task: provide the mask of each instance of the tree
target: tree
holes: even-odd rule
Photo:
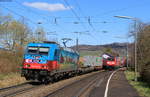
[[[138,69],[141,75],[141,78],[149,83],[150,83],[150,76],[149,78],[150,74],[150,56],[149,58],[150,52],[150,25],[148,24],[140,24],[137,28],[137,30],[136,30],[138,34],[136,35],[138,35],[137,40],[137,57]],[[132,56],[134,56],[133,54]],[[134,61],[133,59],[132,61]]]
[[[42,41],[46,40],[46,33],[42,27],[37,27],[36,31],[35,29],[35,33],[36,35],[35,40],[39,42]]]
[[[2,16],[1,14],[0,19],[0,37],[1,45],[6,45],[3,47],[7,46],[6,47],[10,48],[10,43],[9,45],[10,41],[9,36],[11,36],[8,30],[8,26],[9,24],[12,20],[12,16],[10,15]]]
[[[25,45],[28,39],[28,36],[31,31],[27,25],[24,21],[18,21],[14,19],[13,19],[11,15],[6,15],[8,16],[0,16],[0,32],[1,40],[0,38],[1,44],[2,44],[4,48],[8,48],[10,50],[15,50],[16,46],[24,46],[24,43]]]

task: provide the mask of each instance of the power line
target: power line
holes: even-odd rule
[[[108,14],[111,14],[115,12],[118,12],[130,9],[138,7],[146,6],[145,4],[146,3],[140,5],[140,6],[136,4],[137,5],[133,5],[126,7],[118,9],[116,9],[104,12],[104,13],[98,14],[95,16],[101,16],[99,15],[104,16]],[[148,6],[150,5],[147,5],[147,7]]]
[[[42,16],[44,16],[44,17],[46,16],[39,13],[28,8],[29,7],[21,6],[23,7],[29,11],[30,11],[35,14]],[[22,5],[21,2],[17,1],[15,1],[18,5]],[[51,17],[55,18],[56,17],[52,15],[49,17]]]
[[[88,23],[91,28],[95,31],[96,31],[94,26],[93,26],[91,22],[91,18],[89,16],[88,18]],[[78,7],[78,8],[82,14],[84,17],[85,15],[82,10],[78,2],[76,1],[78,0],[75,0],[76,4]]]
[[[25,9],[26,9],[31,12],[39,16],[39,15],[43,17],[43,19],[47,20],[48,22],[49,20],[46,16],[39,13],[28,8],[29,7],[21,6]],[[14,2],[18,4],[18,5],[22,5],[21,2],[16,1]],[[54,18],[56,17],[54,16],[49,16]]]
[[[32,10],[27,7],[22,6],[24,7],[24,8],[33,13],[39,16],[39,15],[43,17],[45,20],[49,21],[49,18],[48,19],[49,15],[44,14],[46,15],[43,15],[38,13]],[[65,30],[62,26],[58,25],[58,17],[55,16],[51,14],[51,16],[50,17],[53,18],[55,26],[57,26],[57,27],[65,32]],[[20,5],[21,5],[21,3],[17,1],[15,2]]]
[[[81,22],[80,18],[75,11],[71,8],[72,13],[73,13],[76,17],[82,24],[85,29],[85,25],[84,27],[82,20]],[[93,26],[90,22],[89,20],[88,22],[89,24],[92,29],[97,32]],[[67,6],[70,6],[70,4],[65,0],[63,0]],[[91,34],[92,38],[97,40],[98,42],[97,38],[93,38],[96,37]],[[80,9],[81,11],[81,8]]]
[[[49,17],[48,15],[45,16],[45,15],[43,15],[37,12],[30,9],[28,7],[25,7],[25,6],[21,6],[24,7],[24,9],[27,9],[29,11],[39,16],[39,15],[42,16],[45,20],[49,21],[48,18],[46,16],[48,16]],[[61,16],[61,17],[60,16],[59,17],[52,15],[50,16],[51,18],[54,18],[54,20],[55,22],[54,23],[56,23],[56,20],[58,24],[58,19],[61,19],[61,18],[76,18],[76,17],[63,17]],[[89,19],[90,18],[90,21],[92,18],[96,18],[96,17],[86,17],[84,14],[85,17],[80,17],[78,16],[81,19],[81,18]],[[83,11],[81,9],[80,5],[77,3],[77,0],[75,0],[76,1],[76,3],[79,9],[79,8],[83,15]],[[91,23],[106,23],[105,21],[104,22],[91,22]],[[18,5],[21,5],[21,3],[17,1],[15,1]],[[78,22],[78,23],[86,23],[86,22]],[[88,22],[87,22],[88,23]],[[108,23],[108,22],[107,23]]]
[[[91,17],[90,16],[88,17],[84,17],[87,19],[89,26],[94,30],[92,31],[97,32],[94,26],[91,21]],[[78,0],[74,0],[76,4],[77,7],[78,5],[78,8],[82,15],[85,16],[85,13],[84,15],[83,11],[80,6],[78,2],[76,1]],[[97,40],[97,39],[96,38],[96,40]]]
[[[21,15],[14,11],[9,9],[10,8],[4,7],[2,7],[13,13],[19,16],[23,17],[25,16]],[[25,17],[26,19],[32,23],[37,25],[38,24],[29,19]],[[76,14],[78,16],[78,20],[80,20],[83,25],[83,23],[80,19],[80,17]],[[57,22],[57,18],[55,16],[55,23],[57,23],[56,20]],[[57,28],[61,28],[62,29],[60,26],[61,25],[55,24],[59,27]],[[38,13],[36,13],[32,11],[32,13],[36,14]],[[30,9],[30,11],[31,11],[31,10]],[[74,12],[75,12],[75,11],[74,10]],[[46,18],[45,17],[45,19],[46,19]],[[64,30],[65,29],[63,29],[63,30]]]
[[[32,20],[21,15],[14,11],[9,9],[9,8],[2,6],[0,6],[7,10],[21,17],[23,17],[27,20],[31,22],[32,24],[39,25],[33,21]]]
[[[90,17],[88,18],[88,22],[91,28],[95,31],[96,31],[93,25],[92,25]]]
[[[93,31],[97,32],[95,28],[92,24],[91,19],[90,17],[86,18],[88,19],[88,22],[87,22],[89,25],[93,30]],[[80,5],[77,3],[77,0],[75,0],[77,4],[77,6],[78,6],[81,13],[83,13],[83,12],[81,9]],[[90,34],[93,39],[96,39],[96,41],[99,41],[95,38],[94,37],[96,36],[94,36],[91,34]],[[84,15],[85,14],[83,14],[83,15]]]
[[[74,0],[76,4],[77,7],[78,5],[78,8],[82,15],[85,16],[85,15],[79,4],[77,0]]]
[[[74,10],[71,8],[70,8],[72,12],[79,21],[80,21],[80,18],[75,11],[76,10]],[[63,0],[68,7],[70,7],[70,4],[65,0]]]
[[[17,16],[23,17],[27,20],[31,22],[33,24],[37,25],[38,27],[38,24],[34,22],[30,19],[25,17],[22,15],[21,15],[14,11],[9,9],[9,8],[2,6],[0,6],[7,10],[13,13],[14,14],[19,15]],[[59,25],[57,25],[59,29],[60,27],[61,31],[63,29],[64,31],[64,28]]]
[[[100,22],[101,21],[93,22],[95,21],[91,22],[89,23],[92,23],[97,24],[104,23],[102,24],[109,23],[118,23],[116,22],[108,22],[104,21]],[[74,21],[76,22],[62,22],[65,23],[72,23],[76,24],[81,23],[85,23],[90,24],[88,23],[90,22],[78,22]]]
[[[91,18],[89,16],[88,18],[88,22],[90,27],[95,31],[96,31],[94,26],[93,26],[91,22]],[[85,15],[82,10],[78,2],[76,1],[78,0],[75,0],[76,4],[78,7],[78,8],[83,15],[84,17]]]
[[[87,20],[88,18],[88,23],[91,28],[95,31],[96,31],[96,30],[92,23],[91,22],[91,18],[90,17],[86,17]],[[84,17],[85,15],[82,10],[78,2],[76,1],[78,0],[74,0],[76,4],[76,7],[77,5],[80,12]]]
[[[76,10],[74,10],[71,8],[70,8],[72,12],[78,20],[82,22],[79,16],[78,15],[75,11]],[[70,4],[65,0],[63,0],[68,7],[70,7]],[[85,28],[86,30],[86,28],[82,23],[83,28]]]

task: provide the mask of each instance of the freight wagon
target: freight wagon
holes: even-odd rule
[[[83,59],[83,64],[84,62],[83,66],[87,67],[87,66],[95,68],[94,69],[94,70],[98,70],[102,69],[103,65],[102,67],[103,63],[102,65],[102,57],[96,56],[84,56]]]

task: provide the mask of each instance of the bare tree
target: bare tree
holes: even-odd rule
[[[37,27],[36,32],[35,30],[36,37],[35,38],[38,42],[46,40],[46,33],[42,27]]]
[[[22,21],[18,21],[12,18],[11,15],[7,15],[9,16],[0,16],[0,37],[1,45],[3,45],[3,47],[8,48],[10,50],[15,50],[16,46],[24,46],[24,44],[26,44],[29,39],[28,36],[29,38],[29,34],[31,31],[27,25],[26,23],[25,25],[24,18]]]

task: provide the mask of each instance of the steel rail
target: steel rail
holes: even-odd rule
[[[16,85],[11,86],[3,88],[0,88],[0,92],[6,91],[10,89],[15,88],[21,87],[25,85],[29,84],[29,82],[24,82],[26,83],[23,83]]]
[[[43,97],[48,97],[53,95],[56,94],[58,94],[56,93],[70,86],[82,81],[89,78],[93,76],[93,73],[92,75],[85,77],[86,78],[81,78],[81,79],[68,84],[59,88],[60,89],[55,90],[47,95]],[[94,74],[94,76],[97,76],[98,74],[103,72],[103,73],[108,71],[102,71],[100,72],[96,72],[98,73]],[[92,79],[95,80],[95,77]]]
[[[10,97],[10,96],[15,96],[15,95],[18,95],[26,92],[30,90],[35,89],[35,88],[37,89],[37,88],[39,88],[44,85],[38,85],[39,86],[31,85],[31,86],[26,86],[27,84],[19,85],[19,86],[8,87],[8,88],[5,88],[3,89],[5,93],[6,92],[6,93],[0,94],[0,97]],[[11,90],[16,88],[17,90]],[[17,89],[17,88],[20,88],[20,89]],[[26,86],[25,88],[24,86]],[[29,84],[29,83],[28,84]],[[2,92],[1,92],[2,93]]]

